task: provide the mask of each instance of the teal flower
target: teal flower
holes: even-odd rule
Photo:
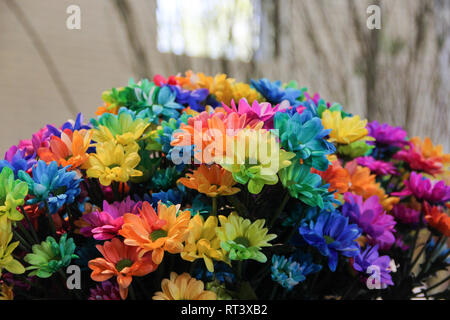
[[[293,114],[285,112],[279,112],[275,114],[274,121],[274,129],[278,129],[281,144],[284,149],[294,152],[301,159],[303,159],[305,164],[311,166],[320,171],[324,171],[328,168],[329,162],[326,157],[327,154],[331,154],[335,152],[335,146],[326,139],[331,130],[325,130],[319,117],[314,117],[310,112],[305,110],[300,114],[296,112]]]
[[[279,173],[280,179],[284,187],[287,189],[291,196],[296,198],[308,205],[314,207],[318,206],[320,208],[332,208],[332,203],[336,201],[332,195],[333,193],[328,191],[328,184],[322,185],[322,180],[320,176],[311,172],[311,167],[301,164],[297,158],[289,167],[282,169]]]
[[[58,244],[53,237],[49,236],[40,244],[33,245],[32,249],[33,253],[27,254],[24,259],[30,266],[25,269],[28,270],[35,270],[29,273],[29,276],[37,276],[41,278],[49,278],[54,273],[60,269],[69,266],[72,259],[80,258],[74,254],[75,248],[74,242],[72,238],[67,239],[67,234],[64,234],[60,239]]]
[[[176,167],[168,167],[168,168],[155,171],[151,179],[151,188],[155,190],[167,190],[175,186],[176,184],[177,179],[181,177],[181,174],[178,172]]]

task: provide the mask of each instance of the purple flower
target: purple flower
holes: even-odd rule
[[[89,237],[93,236],[94,239],[99,240],[108,240],[114,238],[123,225],[123,215],[126,213],[130,213],[137,214],[142,202],[136,202],[127,197],[123,202],[117,202],[117,201],[110,205],[107,201],[103,201],[103,211],[97,210],[86,214],[82,217],[90,226],[81,228],[80,231],[84,236]]]
[[[397,171],[395,167],[392,163],[374,159],[373,157],[369,156],[363,156],[365,157],[360,157],[356,158],[357,163],[362,166],[367,167],[369,168],[371,172],[375,173],[377,175],[393,175],[397,174]]]
[[[406,138],[408,133],[400,127],[393,127],[385,123],[381,124],[376,121],[373,121],[367,124],[368,135],[376,139],[376,144],[387,145],[399,147],[402,147],[407,144]],[[374,142],[367,142],[372,144]]]
[[[391,272],[390,265],[391,260],[389,256],[379,256],[378,245],[372,246],[374,247],[369,246],[362,252],[354,258],[353,267],[356,270],[365,274],[369,274],[369,272],[372,276],[375,272],[379,272],[379,277],[381,288],[385,288],[389,285],[394,285],[390,273]]]
[[[28,171],[37,161],[34,159],[33,154],[29,155],[26,154],[26,149],[22,150],[15,146],[11,146],[9,150],[5,154],[4,160],[0,160],[0,172],[5,167],[9,167],[13,171],[16,178],[19,170]]]
[[[396,218],[401,222],[405,224],[416,224],[419,222],[420,216],[420,212],[411,208],[409,208],[403,204],[396,204],[393,208],[392,212],[395,218]]]
[[[87,299],[90,300],[121,300],[119,290],[117,283],[114,283],[114,284],[110,281],[103,281],[94,288],[90,289],[91,296]]]
[[[344,194],[345,203],[342,208],[343,215],[348,217],[352,223],[355,223],[367,234],[369,242],[379,244],[382,249],[389,249],[395,241],[395,238],[392,232],[395,232],[394,227],[396,223],[393,216],[387,214],[385,213],[377,195],[370,197],[364,202],[362,197],[348,192]]]
[[[392,193],[393,196],[398,196],[402,197],[414,195],[418,200],[424,200],[428,201],[432,203],[444,203],[450,200],[450,187],[446,185],[444,181],[432,182],[430,180],[415,172],[411,172],[409,179],[404,181],[405,188],[401,191]]]

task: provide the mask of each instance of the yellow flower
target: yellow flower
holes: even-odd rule
[[[13,286],[9,286],[4,283],[0,285],[0,301],[5,300],[12,300],[14,299]]]
[[[90,155],[89,162],[89,168],[87,171],[87,177],[99,178],[99,180],[102,185],[109,186],[112,181],[127,182],[132,177],[142,176],[143,175],[142,171],[133,169],[140,163],[140,158],[138,154],[139,146],[135,143],[125,147],[112,141],[108,141],[96,145],[96,153]]]
[[[201,281],[191,277],[188,273],[184,273],[180,275],[176,274],[175,272],[171,272],[170,279],[163,279],[161,283],[162,290],[155,293],[152,300],[216,300],[217,298],[216,294],[211,291],[204,290],[204,283]]]
[[[210,93],[214,95],[217,101],[225,103],[226,105],[230,105],[232,99],[236,102],[243,98],[247,99],[250,104],[255,100],[261,102],[265,101],[258,91],[252,88],[248,84],[241,82],[237,82],[232,78],[227,78],[227,74],[218,74],[214,77],[209,76],[205,76],[202,72],[197,75],[198,79],[197,85],[202,88],[207,88]]]
[[[227,253],[228,257],[232,260],[240,260],[253,259],[264,264],[267,260],[267,258],[260,250],[261,248],[271,246],[268,242],[276,238],[277,234],[267,234],[268,229],[263,227],[265,223],[265,219],[259,219],[252,223],[249,219],[244,219],[233,212],[227,217],[220,215],[219,218],[221,227],[216,228],[216,232],[221,242],[221,246]]]
[[[24,268],[20,262],[14,259],[12,253],[17,246],[19,245],[19,241],[14,242],[10,243],[12,239],[13,235],[11,229],[11,222],[8,220],[6,215],[0,217],[0,276],[1,276],[3,268],[10,272],[14,274],[21,274],[25,272]]]
[[[198,80],[197,84],[202,88],[207,88],[210,93],[214,95],[216,100],[224,103],[228,105],[230,104],[232,98],[233,92],[230,79],[227,79],[227,74],[217,74],[214,78],[210,76],[206,76],[202,73],[198,73]]]
[[[338,143],[343,144],[349,144],[356,141],[361,139],[367,136],[368,132],[366,128],[367,120],[361,120],[359,116],[348,117],[342,118],[340,111],[335,111],[325,110],[322,114],[322,123],[325,129],[333,129],[330,133],[330,137],[329,141]]]
[[[181,254],[182,259],[192,262],[197,259],[203,258],[208,271],[214,272],[213,259],[219,261],[225,261],[224,253],[220,247],[220,241],[216,234],[216,229],[218,226],[218,221],[217,217],[213,216],[208,217],[206,221],[204,222],[203,218],[198,214],[191,219],[189,225],[189,234],[185,244],[184,250]]]
[[[93,129],[93,140],[99,143],[102,143],[114,140],[123,145],[127,145],[132,144],[142,138],[150,124],[147,119],[139,118],[134,118],[132,113],[125,109],[120,109],[118,115],[109,114],[105,114],[101,116],[98,124],[98,128]]]
[[[264,102],[265,100],[260,94],[259,92],[252,88],[248,84],[241,82],[239,82],[237,83],[232,84],[232,98],[236,103],[241,100],[239,99],[245,98],[250,105],[256,100],[259,102]]]

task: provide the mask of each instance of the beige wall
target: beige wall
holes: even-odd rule
[[[263,76],[284,81],[294,79],[314,92],[319,91],[327,100],[341,102],[349,111],[397,125],[407,125],[411,135],[430,135],[436,143],[444,144],[444,148],[449,152],[448,126],[449,120],[448,103],[449,99],[448,80],[448,60],[438,64],[442,49],[438,45],[437,22],[448,21],[448,10],[443,20],[436,19],[432,0],[428,7],[420,0],[381,1],[382,11],[382,35],[377,40],[375,89],[368,87],[367,67],[371,65],[373,51],[367,50],[372,35],[365,25],[367,1],[353,1],[355,12],[348,0],[278,0],[280,17],[277,29],[266,25],[268,35],[264,41],[269,41],[277,34],[280,51],[277,56],[254,61],[248,64],[181,57],[159,53],[156,48],[155,0],[135,0],[127,2],[132,10],[124,15],[132,21],[126,25],[114,0],[0,0],[0,147],[1,153],[20,139],[27,138],[47,123],[60,124],[75,114],[70,102],[87,117],[92,117],[97,106],[101,104],[101,91],[125,84],[131,76],[162,74],[166,75],[190,69],[207,73],[225,71],[240,80]],[[68,30],[65,25],[67,16],[66,9],[71,3],[81,6],[81,30]],[[272,11],[274,6],[271,1],[263,0],[264,7]],[[355,17],[363,27],[355,27]],[[144,53],[143,57],[136,54],[140,49]],[[64,99],[64,87],[68,91]],[[450,38],[446,32],[444,39]],[[268,43],[268,53],[272,46]]]

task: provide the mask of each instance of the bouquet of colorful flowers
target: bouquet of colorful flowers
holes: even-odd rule
[[[449,170],[450,156],[427,138],[409,137],[402,128],[365,120],[346,112],[340,104],[328,102],[292,81],[285,84],[262,79],[244,83],[220,74],[213,77],[189,71],[182,75],[164,77],[159,75],[104,92],[102,96],[104,103],[89,122],[84,122],[81,114],[61,126],[47,125],[31,137],[11,147],[0,162],[0,299],[152,299],[156,300],[247,299],[374,299],[449,298],[449,290],[434,292],[450,278],[446,276],[431,286],[428,281],[440,271],[448,270],[450,223],[448,212],[450,201]]]

